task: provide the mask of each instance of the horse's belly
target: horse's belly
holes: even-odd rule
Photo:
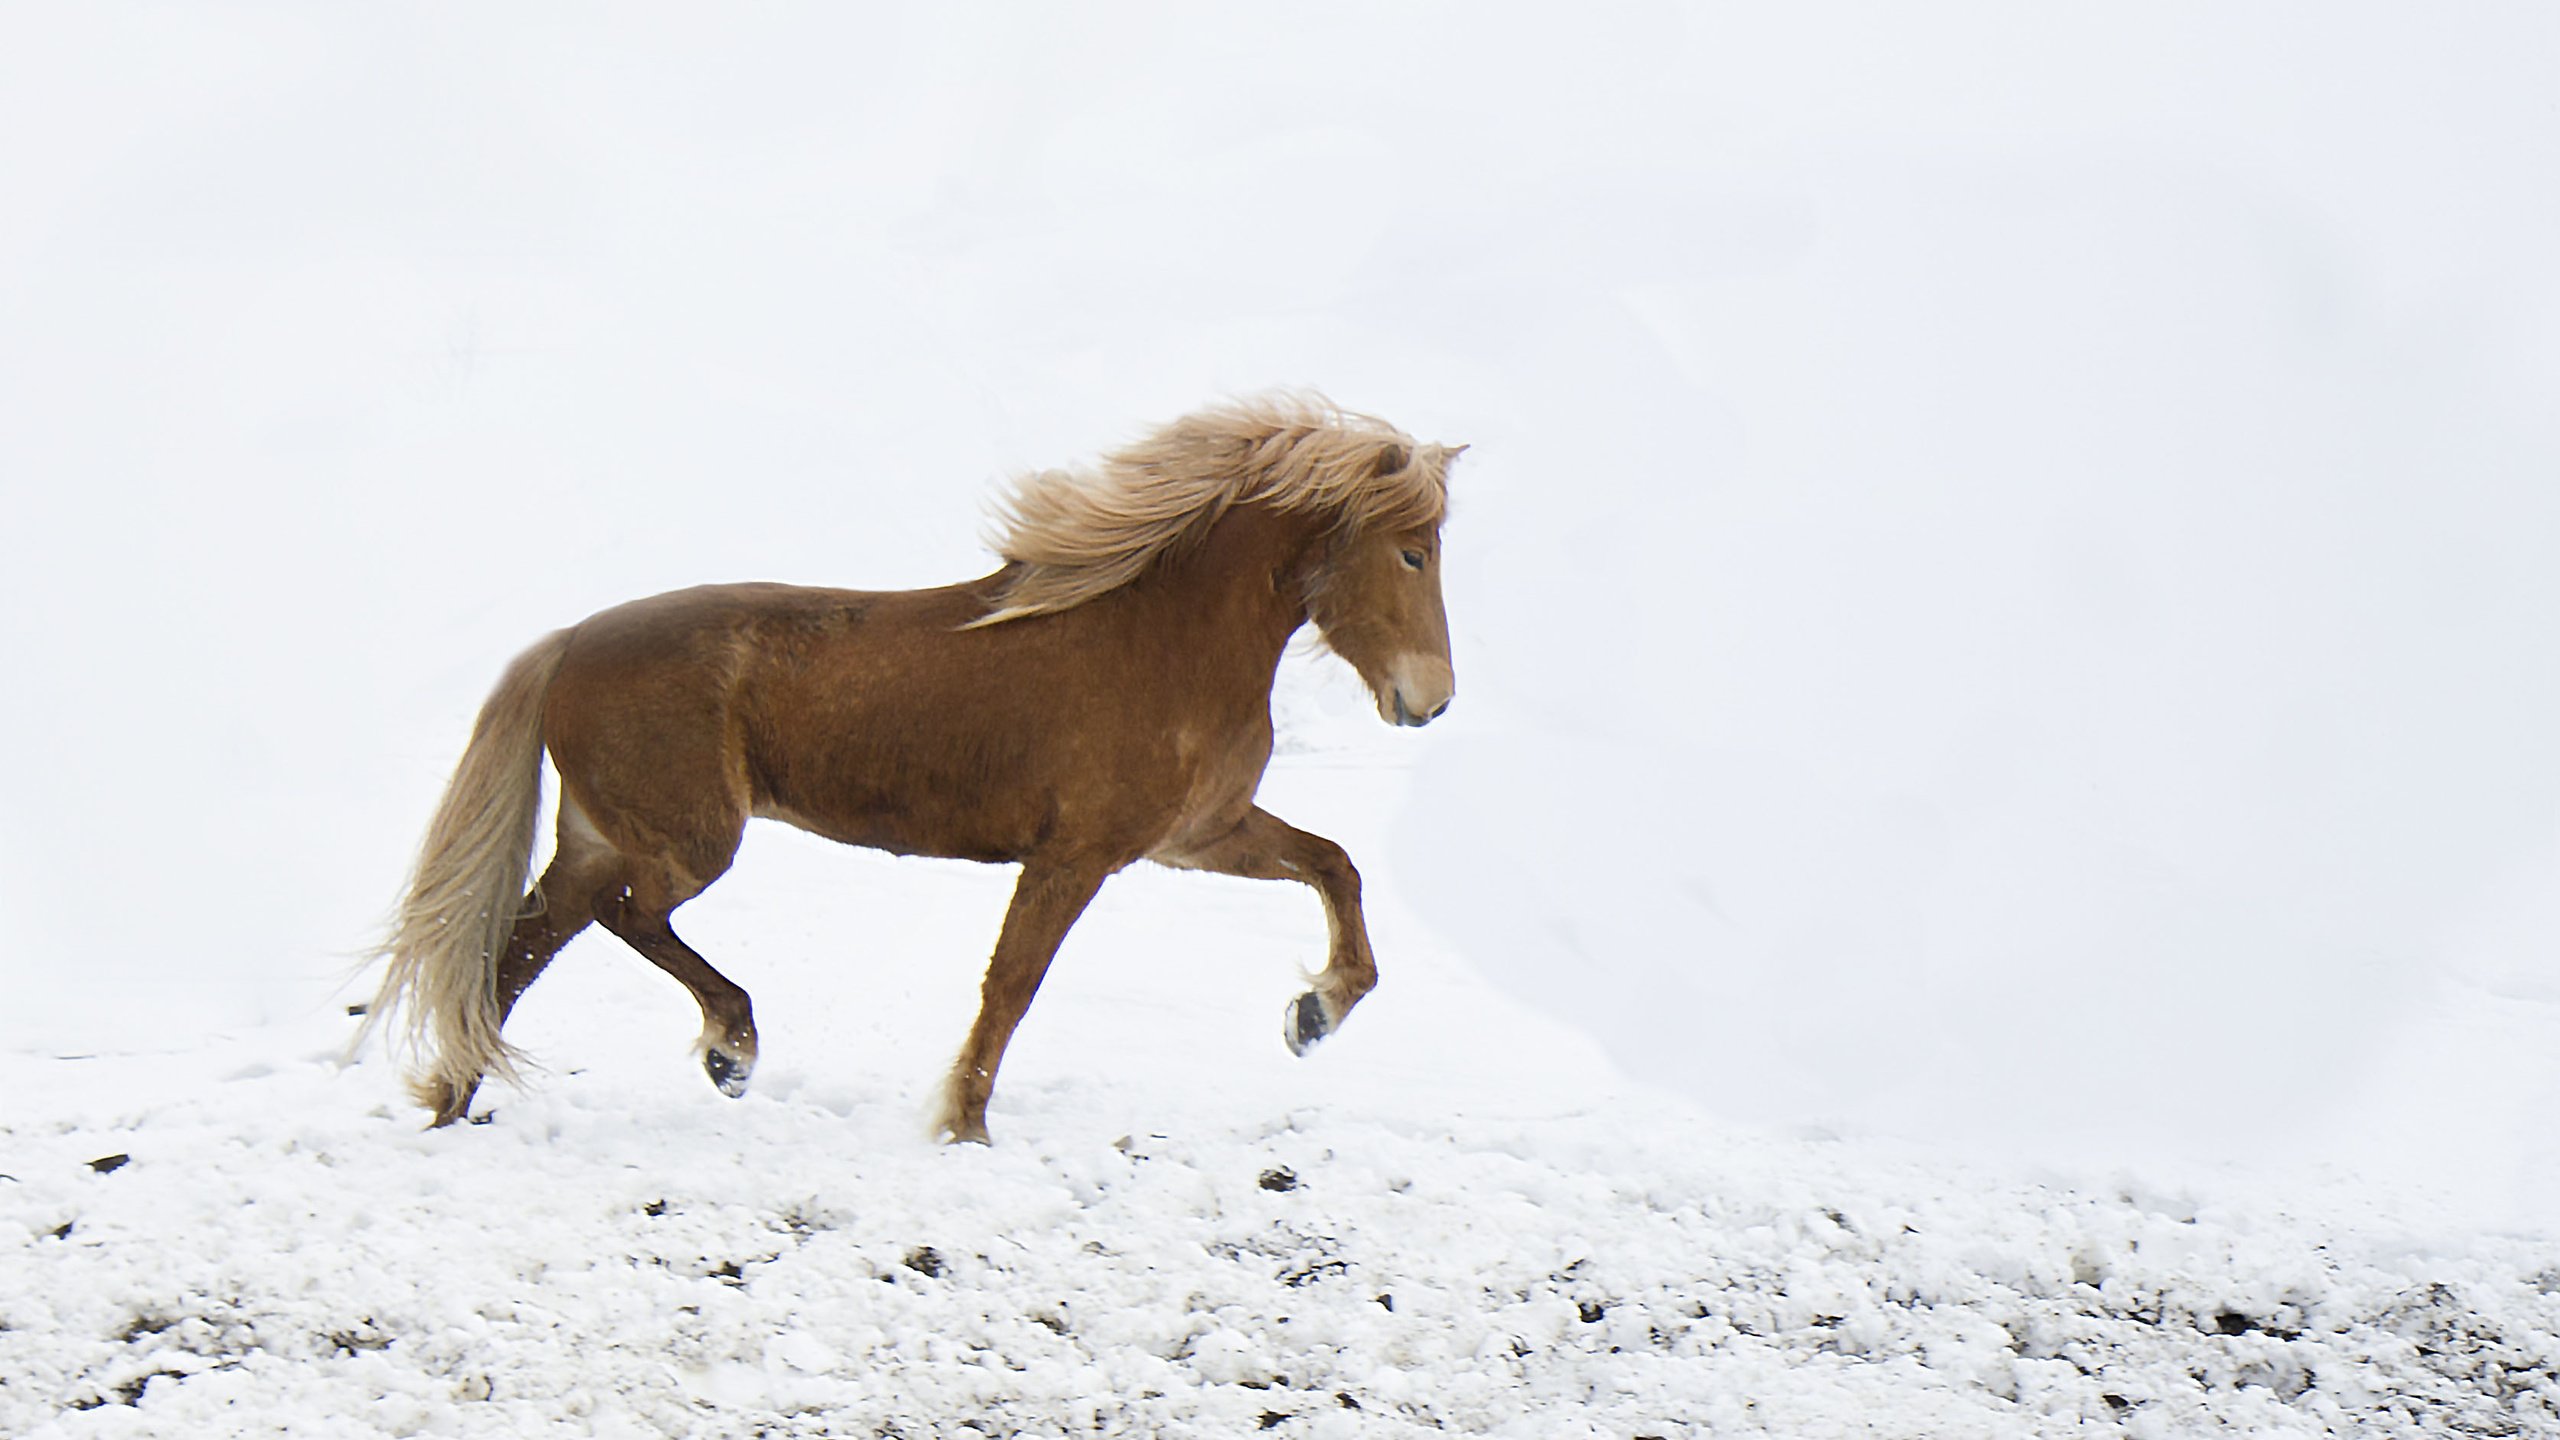
[[[818,814],[776,802],[760,802],[752,811],[757,818],[775,820],[840,843],[894,854],[1002,863],[1019,860],[1029,847],[1020,838],[985,827],[924,822],[920,817],[889,811]]]
[[[1041,726],[940,728],[924,743],[885,744],[901,727],[865,715],[828,727],[836,744],[796,753],[772,749],[748,757],[754,813],[845,843],[895,853],[1003,863],[1061,850],[1124,863],[1161,847],[1170,837],[1232,826],[1249,807],[1269,752],[1268,726],[1181,722],[1152,726],[1060,716]]]

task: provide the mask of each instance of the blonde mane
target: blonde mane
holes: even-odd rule
[[[1019,478],[996,504],[991,545],[1013,568],[992,611],[973,623],[979,626],[1066,610],[1130,583],[1160,557],[1199,542],[1231,505],[1259,502],[1284,511],[1315,511],[1342,528],[1437,525],[1446,512],[1446,462],[1454,450],[1418,443],[1381,419],[1346,412],[1312,393],[1256,397],[1201,410],[1107,456],[1092,470],[1046,470]]]

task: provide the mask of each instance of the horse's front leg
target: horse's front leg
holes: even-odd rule
[[[1353,1006],[1376,985],[1377,972],[1361,906],[1361,878],[1342,847],[1329,839],[1295,828],[1256,806],[1231,831],[1215,839],[1155,854],[1159,863],[1251,878],[1296,880],[1316,888],[1325,905],[1331,936],[1325,970],[1311,977],[1312,988],[1291,1004],[1283,1035],[1292,1053],[1300,1055],[1338,1028]]]
[[[1062,940],[1114,867],[1088,863],[1032,860],[1025,862],[982,986],[982,1007],[949,1077],[936,1129],[953,1141],[989,1142],[984,1118],[996,1071],[1014,1030],[1026,1012]]]

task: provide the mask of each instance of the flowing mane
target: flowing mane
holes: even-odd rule
[[[972,627],[1067,610],[1131,582],[1160,556],[1198,542],[1229,506],[1253,502],[1329,515],[1338,528],[1435,525],[1445,516],[1447,448],[1419,443],[1382,420],[1341,410],[1317,394],[1267,395],[1203,409],[1105,457],[1091,470],[1044,470],[1021,477],[997,503],[991,545],[1013,568],[995,607]]]

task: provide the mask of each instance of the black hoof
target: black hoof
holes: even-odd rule
[[[1312,991],[1299,997],[1291,1006],[1284,1029],[1286,1042],[1293,1055],[1302,1056],[1331,1032],[1320,997]]]
[[[703,1066],[711,1081],[722,1094],[730,1098],[737,1098],[743,1095],[748,1087],[749,1072],[728,1055],[716,1049],[709,1049],[704,1052]]]

